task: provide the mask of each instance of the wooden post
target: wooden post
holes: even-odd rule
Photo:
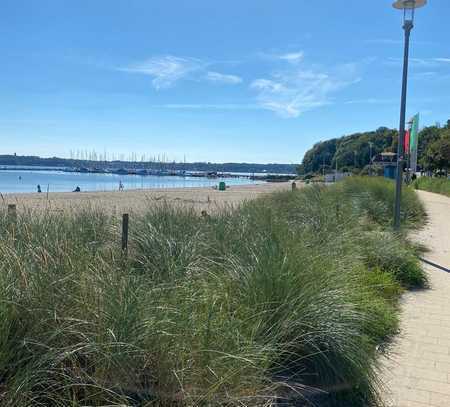
[[[291,187],[293,192],[294,191],[295,191],[297,187],[296,183],[294,182],[296,181],[292,182]]]
[[[15,222],[17,218],[16,204],[8,204],[8,217]]]
[[[125,255],[127,255],[128,251],[128,239],[129,219],[129,214],[123,214],[122,219],[122,250]]]

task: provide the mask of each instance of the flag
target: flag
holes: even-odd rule
[[[417,171],[417,158],[418,148],[419,126],[419,113],[414,116],[412,120],[412,124],[410,132],[410,138],[409,143],[411,168],[413,174]]]
[[[404,140],[404,152],[407,156],[410,152],[410,130],[406,130]]]

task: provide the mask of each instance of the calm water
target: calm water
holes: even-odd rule
[[[201,187],[211,187],[218,184],[219,181],[224,181],[230,185],[254,184],[255,182],[251,180],[243,178],[227,178],[213,179],[172,176],[150,176],[128,175],[104,174],[69,173],[58,171],[35,171],[29,170],[25,171],[10,170],[6,171],[0,171],[0,193],[9,193],[36,192],[38,183],[40,185],[43,193],[47,192],[47,186],[50,192],[64,192],[73,191],[78,185],[82,191],[109,191],[118,190],[120,180],[123,184],[125,189],[160,188]]]

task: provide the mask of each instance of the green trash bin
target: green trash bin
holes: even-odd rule
[[[226,185],[224,181],[220,181],[222,182],[219,182],[219,191],[225,191],[226,189]]]

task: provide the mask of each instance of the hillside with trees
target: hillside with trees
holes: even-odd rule
[[[336,167],[339,171],[360,173],[367,172],[370,160],[370,156],[374,157],[384,152],[390,152],[394,153],[397,151],[398,133],[397,129],[390,129],[386,127],[381,127],[374,131],[359,133],[316,143],[305,155],[301,164],[298,168],[298,174],[303,175],[332,172]],[[423,128],[419,133],[418,160],[419,166],[422,171],[427,171],[437,174],[448,174],[450,167],[450,119],[445,127],[431,126]]]

